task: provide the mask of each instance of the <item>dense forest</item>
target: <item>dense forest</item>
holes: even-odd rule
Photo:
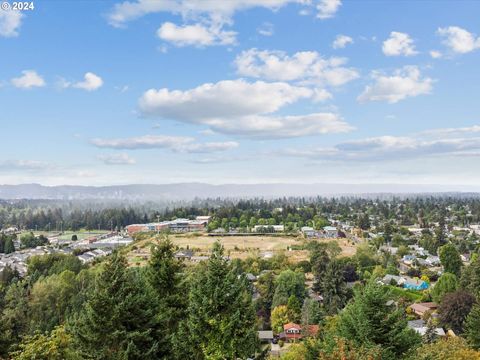
[[[159,220],[170,220],[177,217],[192,218],[197,215],[212,215],[214,220],[210,225],[210,230],[218,227],[231,228],[245,228],[260,224],[285,224],[289,229],[315,223],[318,228],[327,224],[327,219],[333,216],[338,220],[350,221],[353,225],[359,223],[366,214],[374,220],[373,226],[390,220],[400,225],[420,224],[423,228],[444,218],[449,218],[449,225],[465,226],[472,223],[480,223],[480,201],[479,197],[431,196],[425,197],[378,199],[350,198],[287,198],[271,200],[254,199],[250,200],[228,200],[222,199],[198,200],[187,203],[175,203],[159,206],[153,203],[127,206],[109,203],[95,204],[89,203],[29,200],[0,202],[0,225],[4,228],[14,226],[21,229],[40,230],[77,230],[82,228],[91,230],[98,229],[120,229],[129,224],[151,222]]]

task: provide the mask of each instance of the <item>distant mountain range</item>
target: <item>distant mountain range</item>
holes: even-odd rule
[[[202,183],[178,183],[176,184],[144,185],[139,184],[97,187],[93,186],[45,186],[38,184],[0,185],[0,199],[10,200],[15,199],[42,199],[65,200],[125,200],[132,201],[189,200],[197,198],[247,198],[258,197],[271,198],[297,196],[318,196],[380,194],[404,194],[466,192],[480,192],[480,186],[440,185],[370,184],[288,184],[284,183],[266,184],[234,184],[214,185]]]

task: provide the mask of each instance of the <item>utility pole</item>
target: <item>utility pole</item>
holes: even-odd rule
[[[157,222],[156,226],[157,230],[157,235],[159,235],[159,229],[160,231],[159,224],[160,221],[158,220],[160,219],[160,215],[157,215]]]

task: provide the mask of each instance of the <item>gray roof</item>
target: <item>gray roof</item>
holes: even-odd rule
[[[262,331],[258,331],[258,336],[260,340],[269,340],[273,339],[273,331],[271,330],[266,330]]]

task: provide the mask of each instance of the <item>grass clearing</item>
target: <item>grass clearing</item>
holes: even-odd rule
[[[168,235],[171,242],[180,248],[188,248],[194,250],[196,255],[208,255],[210,250],[215,242],[218,241],[222,244],[231,258],[244,259],[254,256],[258,256],[266,252],[274,254],[282,252],[293,262],[299,262],[303,260],[308,260],[309,256],[308,251],[302,249],[307,240],[301,237],[289,236],[274,236],[270,235],[250,236],[211,236],[196,233],[198,234],[182,234]],[[150,238],[141,240],[132,244],[131,251],[128,252],[129,263],[138,263],[139,257],[145,260],[149,258],[150,246],[155,240],[155,236]],[[316,241],[326,242],[334,240],[337,240],[342,250],[341,256],[352,256],[356,250],[356,245],[347,239],[321,239]],[[292,251],[292,247],[298,249]]]
[[[413,302],[417,302],[421,300],[424,294],[420,291],[408,290],[397,287],[392,285],[388,285],[388,286],[390,290],[393,295],[399,298],[403,297]]]

